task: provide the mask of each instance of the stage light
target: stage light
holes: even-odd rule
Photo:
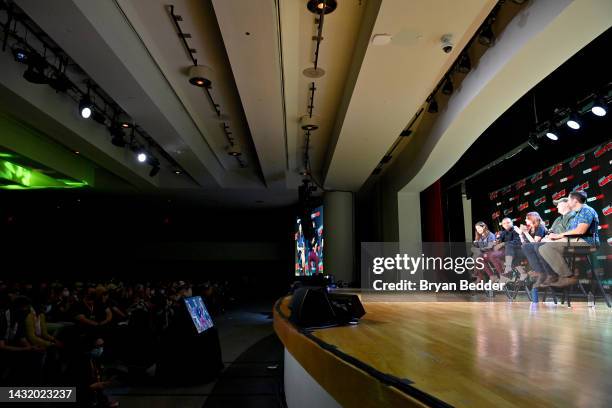
[[[574,130],[576,130],[580,129],[581,126],[576,114],[571,114],[566,124],[568,127]]]
[[[116,124],[114,124],[109,128],[110,134],[111,132],[112,138],[111,143],[116,146],[119,147],[124,147],[126,146],[126,142],[124,138],[124,134],[122,129],[120,125]]]
[[[601,117],[605,116],[607,114],[606,105],[604,101],[600,99],[597,99],[594,103],[591,109],[591,112],[595,115]]]
[[[103,125],[106,125],[106,116],[101,112],[94,108],[92,111],[91,116],[92,119],[97,122]]]
[[[461,56],[457,67],[457,71],[463,74],[466,74],[470,72],[472,66],[471,65],[471,61],[467,53],[467,52],[462,54],[462,56]]]
[[[55,72],[49,80],[49,85],[57,92],[61,93],[65,93],[71,88],[71,84],[67,77],[61,73]]]
[[[314,116],[305,115],[300,118],[301,126],[301,128],[306,131],[313,131],[318,129],[318,117]]]
[[[487,47],[491,47],[494,43],[495,39],[495,35],[490,24],[487,24],[481,31],[479,34],[478,38],[478,42],[482,45]]]
[[[546,133],[546,137],[550,139],[550,140],[557,141],[559,138],[556,133],[555,133],[552,131],[547,131]]]
[[[451,79],[448,75],[443,85],[441,90],[443,94],[447,95],[451,95],[453,93],[454,89],[454,87]]]
[[[147,158],[147,154],[143,152],[141,152],[137,154],[137,160],[141,163],[142,163],[146,162]]]
[[[539,148],[539,145],[536,140],[535,137],[530,137],[528,141],[528,145],[534,149],[536,152]]]
[[[307,9],[313,13],[319,15],[323,12],[323,14],[328,14],[332,12],[336,9],[337,5],[337,0],[309,0],[307,3]]]
[[[44,68],[41,67],[32,63],[29,63],[27,68],[23,75],[23,78],[32,83],[37,84],[45,84],[49,83],[49,79],[44,73]]]
[[[228,147],[228,153],[229,155],[234,157],[238,157],[242,155],[240,147],[238,144],[233,144]]]
[[[434,98],[436,97],[432,97],[429,103],[428,109],[428,113],[438,113],[438,104],[436,99]]]
[[[17,62],[23,63],[27,63],[30,53],[25,49],[20,47],[16,47],[11,49],[14,57]]]
[[[212,79],[213,71],[210,67],[203,65],[194,65],[189,68],[188,74],[190,83],[195,86],[200,87],[210,88],[212,84]]]
[[[89,97],[86,94],[81,100],[79,104],[79,111],[82,118],[87,119],[92,115],[93,109],[93,105]]]

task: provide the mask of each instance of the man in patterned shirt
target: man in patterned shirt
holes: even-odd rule
[[[569,238],[571,246],[599,246],[599,235],[598,231],[599,223],[598,213],[591,207],[586,204],[587,194],[583,191],[574,191],[569,194],[568,205],[575,215],[571,220],[568,226],[568,230],[561,233],[551,233],[548,237],[553,241],[545,244],[539,248],[539,252],[542,257],[559,276],[559,280],[551,285],[554,286],[567,286],[577,283],[578,279],[569,268],[563,256],[567,244],[565,236],[582,236]]]

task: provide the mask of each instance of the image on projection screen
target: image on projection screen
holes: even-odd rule
[[[318,273],[323,275],[324,271],[324,255],[323,216],[323,209],[321,206],[313,209],[306,215],[296,217],[295,232],[295,276],[312,276]]]

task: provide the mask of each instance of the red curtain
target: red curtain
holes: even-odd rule
[[[446,242],[446,237],[444,229],[444,223],[442,199],[442,190],[440,180],[438,180],[421,193],[422,225],[422,230],[423,242]]]

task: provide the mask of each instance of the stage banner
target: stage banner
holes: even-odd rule
[[[551,166],[489,193],[489,215],[491,231],[501,230],[501,220],[506,217],[511,218],[515,225],[524,224],[526,214],[534,211],[539,213],[548,229],[558,215],[553,201],[566,196],[573,191],[584,191],[588,194],[587,203],[597,211],[600,223],[599,232],[601,246],[600,253],[595,260],[597,272],[610,277],[612,273],[612,232],[609,227],[612,222],[612,140],[587,151],[577,154]],[[606,279],[606,285],[612,285],[612,279]]]
[[[456,242],[452,243],[434,242],[417,243],[379,242],[363,242],[361,246],[361,293],[364,301],[435,301],[489,301],[493,300],[508,301],[532,301],[532,291],[535,280],[526,273],[531,269],[527,260],[520,263],[509,263],[510,271],[506,273],[506,254],[503,246],[497,245],[485,248],[481,248],[471,242]],[[582,257],[578,257],[574,265],[574,273],[580,276],[580,280],[571,286],[575,300],[586,300],[582,294],[592,290],[595,296],[602,295],[597,287],[592,285],[590,264]],[[603,246],[593,254],[593,258],[603,259],[608,256],[607,248]],[[566,242],[549,242],[544,244],[564,249]],[[604,282],[610,279],[610,272],[598,274]],[[552,287],[561,296],[562,287]],[[554,301],[553,297],[549,296],[548,300]]]

